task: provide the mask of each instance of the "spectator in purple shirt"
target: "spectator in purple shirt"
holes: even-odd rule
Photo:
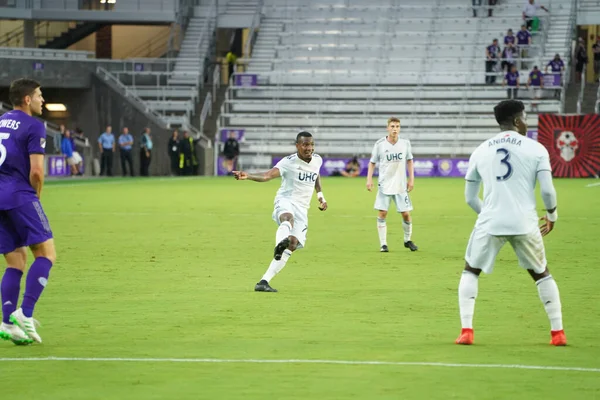
[[[548,67],[550,67],[552,73],[558,73],[562,74],[563,71],[564,73],[564,63],[561,58],[559,54],[557,53],[554,58],[554,59],[549,62],[545,68],[545,72],[547,73],[548,71]]]
[[[560,57],[561,56],[557,53],[554,58],[555,59],[551,60],[546,66],[545,69],[546,74],[548,71],[548,67],[552,68],[551,69],[551,74],[555,75],[558,74],[560,75],[560,85],[558,86],[562,86],[562,75],[564,71],[565,68],[564,63]],[[556,90],[555,91],[554,96],[557,98],[561,97],[560,96],[560,88]]]
[[[544,88],[543,76],[542,72],[539,70],[537,66],[534,66],[532,71],[530,72],[527,84],[527,87],[531,89],[533,93],[532,94],[534,101],[531,102],[532,111],[538,111],[538,102],[535,100],[539,100],[541,97],[543,86]]]
[[[510,71],[506,74],[503,82],[503,86],[508,86],[507,93],[509,99],[516,99],[518,91],[519,85],[519,73],[517,70],[517,66],[513,65]]]
[[[496,76],[492,74],[494,72],[497,62],[500,57],[500,49],[498,45],[498,40],[494,39],[492,44],[486,48],[486,76],[485,78],[486,84],[495,84]]]
[[[520,30],[517,34],[517,42],[520,54],[520,58],[526,58],[528,54],[528,48],[532,43],[532,36],[527,29],[526,25],[522,25]],[[526,66],[520,62],[520,66],[524,68]]]
[[[515,60],[518,55],[517,50],[510,42],[504,49],[502,55],[502,59],[501,66],[504,73],[510,72],[511,67],[515,64]]]
[[[516,39],[513,33],[512,29],[508,29],[507,34],[504,38],[504,44],[507,45],[510,43],[511,44],[516,45]]]

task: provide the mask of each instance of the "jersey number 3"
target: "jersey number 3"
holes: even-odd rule
[[[496,176],[497,181],[505,181],[507,180],[512,176],[513,170],[512,166],[509,162],[510,155],[509,151],[503,148],[501,148],[497,150],[497,154],[500,153],[504,155],[504,157],[500,161],[501,164],[505,165],[506,169],[506,173],[504,175],[500,175]]]
[[[7,155],[7,151],[6,147],[2,144],[2,141],[9,138],[11,134],[5,133],[0,133],[0,167],[5,162]]]

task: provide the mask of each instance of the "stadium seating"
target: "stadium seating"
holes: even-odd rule
[[[311,1],[265,0],[263,19],[247,72],[258,75],[257,87],[230,87],[220,117],[220,127],[245,129],[241,161],[248,168],[265,168],[270,162],[270,155],[292,152],[291,139],[299,129],[309,129],[317,135],[317,151],[330,155],[368,154],[374,141],[385,134],[385,122],[390,115],[398,115],[402,121],[402,134],[411,139],[415,153],[422,155],[468,155],[477,144],[497,130],[491,111],[497,102],[507,96],[501,85],[502,76],[499,72],[496,85],[485,85],[485,48],[495,37],[501,41],[509,28],[516,32],[520,27],[523,0],[502,0],[491,18],[472,18],[472,6],[461,0],[404,0],[400,2],[388,0],[317,0]],[[531,93],[524,87],[530,68],[535,64],[543,68],[556,52],[568,59],[568,34],[573,18],[573,0],[552,3],[550,16],[542,20],[542,29],[533,35],[533,45],[528,50],[527,58],[522,60],[520,97],[530,106]],[[562,104],[554,95],[561,87],[545,91],[537,112],[560,112]],[[537,127],[536,113],[529,116],[529,126]]]

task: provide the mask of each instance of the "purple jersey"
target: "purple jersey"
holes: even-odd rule
[[[46,136],[45,127],[41,122],[19,110],[13,110],[0,116],[0,189],[0,210],[8,210],[16,208],[28,202],[37,201],[37,194],[29,182],[30,168],[30,154],[45,154]]]
[[[511,35],[512,36],[505,36],[504,40],[504,44],[507,45],[510,43],[515,44],[515,36]]]
[[[542,72],[538,70],[539,71],[531,71],[529,75],[531,82],[530,84],[533,86],[541,86],[541,82],[543,78],[543,76]]]
[[[528,45],[529,43],[529,39],[531,36],[531,34],[526,30],[524,31],[522,30],[517,33],[518,44],[521,45]]]
[[[547,65],[551,67],[551,71],[554,72],[561,72],[561,70],[564,66],[564,64],[562,60],[551,60]]]
[[[519,80],[519,72],[517,71],[515,72],[508,72],[505,76],[506,81],[508,86],[517,86],[517,84]]]

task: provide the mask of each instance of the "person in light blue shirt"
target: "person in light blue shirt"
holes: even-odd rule
[[[115,151],[116,147],[114,134],[112,132],[112,128],[110,125],[106,127],[106,131],[101,134],[98,140],[99,147],[101,154],[101,169],[100,176],[104,175],[113,176],[112,171],[113,159],[113,155]]]
[[[151,135],[151,131],[149,127],[146,127],[142,135],[140,147],[140,176],[149,176],[149,168],[151,160],[151,156],[153,145]]]
[[[120,135],[118,140],[120,149],[120,155],[122,174],[124,178],[127,174],[127,163],[129,167],[129,172],[132,177],[134,176],[132,154],[132,149],[134,141],[133,136],[129,132],[128,128],[124,127],[121,135]]]

